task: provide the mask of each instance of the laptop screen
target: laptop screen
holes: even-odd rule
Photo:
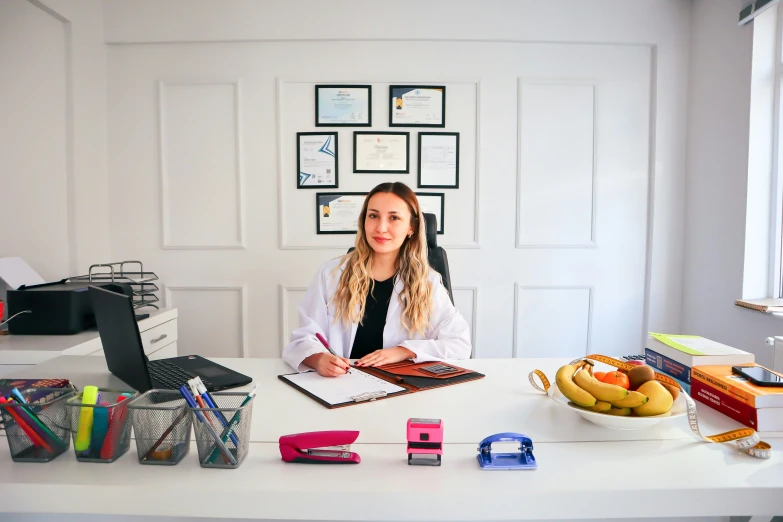
[[[133,388],[140,392],[148,391],[152,386],[147,367],[147,359],[144,353],[132,303],[131,297],[92,286],[89,289],[95,317],[108,368],[116,376]]]

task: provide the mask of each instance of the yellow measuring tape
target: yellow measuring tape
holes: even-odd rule
[[[750,428],[738,429],[710,436],[706,436],[701,433],[699,428],[695,401],[687,394],[675,380],[655,371],[655,379],[659,381],[679,388],[686,401],[688,421],[691,429],[702,440],[713,443],[723,443],[734,442],[739,449],[756,458],[767,459],[771,457],[771,447],[768,443],[761,441],[756,431]],[[627,371],[632,369],[634,365],[609,357],[597,354],[594,354],[575,360],[569,364],[577,364],[581,365],[590,364],[587,360],[597,361]],[[551,385],[550,381],[541,370],[533,370],[528,376],[531,384],[534,388],[551,396],[549,392]],[[535,380],[536,375],[540,379],[543,389]]]

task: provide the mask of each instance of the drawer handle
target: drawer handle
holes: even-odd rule
[[[154,344],[164,339],[168,336],[167,334],[163,334],[159,337],[151,340],[151,344]]]

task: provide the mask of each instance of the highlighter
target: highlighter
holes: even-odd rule
[[[124,429],[127,418],[128,408],[124,405],[115,405],[111,412],[107,414],[107,426],[106,435],[100,448],[99,458],[105,460],[109,460],[114,458],[115,450],[120,448],[125,440],[121,438],[125,433]],[[129,398],[130,394],[124,393],[117,398],[117,404]]]
[[[108,429],[109,419],[109,415],[108,408],[101,407],[94,408],[90,442],[89,447],[90,454],[96,454],[100,453]],[[101,401],[100,406],[107,406],[109,403]]]
[[[93,420],[93,406],[85,407],[83,406],[80,410],[79,424],[76,435],[74,439],[74,448],[78,453],[89,449],[92,430]],[[87,405],[95,405],[97,401],[98,389],[96,386],[85,386],[82,396],[82,404]]]

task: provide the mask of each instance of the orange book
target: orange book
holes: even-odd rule
[[[760,408],[783,407],[783,387],[767,387],[757,386],[747,380],[743,377],[732,373],[732,366],[700,366],[691,368],[691,377],[713,388],[717,389],[738,400],[754,408]],[[740,366],[754,366],[752,365],[736,365]]]

